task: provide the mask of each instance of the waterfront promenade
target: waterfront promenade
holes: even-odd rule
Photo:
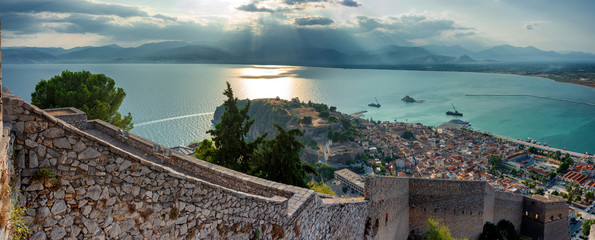
[[[574,158],[583,159],[593,159],[594,157],[595,156],[585,154],[583,153],[579,153],[562,149],[555,148],[547,146],[540,145],[520,140],[502,136],[495,135],[491,133],[483,131],[477,130],[471,130],[473,131],[481,133],[488,134],[496,138],[512,142],[514,143],[523,145],[527,147],[532,147],[543,150],[543,151],[552,152],[560,151],[563,155],[568,154],[572,157]]]

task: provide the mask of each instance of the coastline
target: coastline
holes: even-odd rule
[[[594,159],[595,157],[595,156],[591,155],[594,153],[590,153],[589,155],[583,153],[579,153],[567,150],[551,147],[540,145],[519,140],[503,136],[496,135],[486,131],[484,131],[473,129],[469,129],[469,130],[474,132],[483,134],[487,134],[495,138],[496,138],[515,143],[519,145],[523,145],[527,147],[532,147],[545,151],[553,153],[557,151],[559,151],[563,154],[568,154],[572,157],[579,159],[585,159],[583,160]]]

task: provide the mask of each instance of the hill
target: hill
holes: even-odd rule
[[[329,112],[328,107],[323,104],[301,102],[296,97],[290,101],[277,98],[273,99],[252,99],[248,115],[255,120],[248,134],[248,139],[252,140],[261,135],[267,133],[267,138],[273,138],[276,134],[276,130],[272,123],[277,123],[286,128],[297,128],[304,132],[303,136],[299,138],[305,147],[301,158],[308,162],[315,162],[322,159],[335,163],[340,162],[354,158],[351,150],[359,149],[359,146],[350,141],[329,141],[329,132],[334,132],[345,133],[347,129],[341,122],[341,119],[349,119],[344,115],[339,112]],[[214,114],[213,124],[219,124],[224,111],[223,106],[218,106]],[[247,100],[240,100],[237,106],[244,107]],[[335,149],[340,149],[343,153],[347,152],[349,154],[333,154]],[[303,118],[310,118],[312,123],[305,123]]]

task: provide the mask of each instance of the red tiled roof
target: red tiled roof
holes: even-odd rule
[[[571,180],[576,182],[580,184],[584,183],[589,177],[585,175],[579,173],[573,172],[568,172],[568,173],[563,176],[563,177]]]

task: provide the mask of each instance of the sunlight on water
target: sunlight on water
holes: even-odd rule
[[[240,87],[239,88],[243,93],[244,96],[250,99],[263,98],[272,98],[279,97],[283,99],[291,99],[295,94],[295,87],[301,85],[297,82],[301,81],[293,71],[300,69],[300,67],[288,66],[249,66],[251,67],[237,69]]]

